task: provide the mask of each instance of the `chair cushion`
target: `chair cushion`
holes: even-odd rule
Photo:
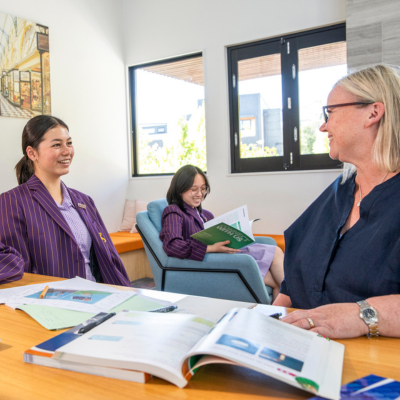
[[[119,231],[130,231],[135,222],[136,212],[135,206],[135,202],[130,200],[126,199],[125,203],[123,219]]]
[[[137,213],[144,211],[146,211],[148,203],[148,202],[143,201],[135,200],[135,213],[134,222],[130,231],[130,233],[137,233],[136,224],[136,217]]]
[[[135,228],[136,222],[136,214],[142,211],[146,211],[148,202],[136,200],[134,201],[126,200],[125,203],[123,220],[121,225],[119,231],[124,232],[122,231],[127,231],[131,233],[137,233],[136,226]]]
[[[157,230],[159,232],[160,232],[162,227],[161,224],[161,220],[162,214],[165,208],[168,204],[166,199],[165,198],[161,199],[160,199],[150,202],[147,207],[148,215],[150,220],[153,224]]]

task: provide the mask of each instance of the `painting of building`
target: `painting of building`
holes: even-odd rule
[[[37,115],[44,114],[51,115],[50,74],[49,37],[48,27],[24,19],[0,12],[0,117],[32,118]]]

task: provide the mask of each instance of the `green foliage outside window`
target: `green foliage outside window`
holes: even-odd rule
[[[319,131],[317,123],[313,125],[308,125],[301,129],[301,133],[300,148],[301,154],[318,154],[329,153],[329,141],[326,134]]]
[[[240,154],[241,158],[249,158],[266,157],[279,156],[277,149],[274,147],[270,148],[266,146],[264,148],[256,144],[248,144],[242,143],[240,147]]]
[[[142,132],[139,135],[139,174],[148,174],[173,173],[182,166],[189,164],[195,165],[205,171],[207,170],[206,157],[206,142],[205,127],[204,106],[198,108],[197,112],[192,115],[188,122],[185,117],[178,121],[178,132],[176,137],[167,137],[161,148],[157,143],[150,146],[149,135]]]

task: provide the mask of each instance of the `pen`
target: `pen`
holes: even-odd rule
[[[49,291],[49,287],[47,284],[40,295],[40,299],[42,299],[46,296],[48,289]]]
[[[279,320],[279,319],[282,315],[282,313],[275,313],[270,315],[269,316],[269,317]]]
[[[172,306],[167,306],[162,308],[151,310],[148,312],[153,312],[164,313],[173,311],[177,309],[179,307],[175,305],[170,305]]]
[[[106,314],[105,316],[101,318],[94,322],[90,323],[87,325],[79,329],[78,333],[81,334],[87,333],[89,331],[95,327],[99,325],[112,317],[116,315],[116,313],[114,312],[112,313]]]

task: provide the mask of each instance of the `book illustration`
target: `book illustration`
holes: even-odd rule
[[[306,390],[316,393],[318,393],[319,389],[319,385],[315,382],[309,379],[302,377],[295,377],[296,381]]]
[[[94,304],[103,299],[113,294],[112,293],[93,291],[66,290],[58,289],[49,289],[45,297],[45,300],[56,300],[69,301],[87,304]],[[25,297],[28,298],[39,299],[41,292],[37,292]]]
[[[219,344],[227,346],[246,352],[250,354],[256,354],[260,347],[260,346],[253,343],[245,339],[225,334],[220,337],[216,343]]]
[[[267,359],[276,363],[287,367],[299,372],[301,372],[304,362],[300,360],[286,355],[271,349],[264,347],[261,351],[259,355],[259,357],[261,357],[265,359]]]

